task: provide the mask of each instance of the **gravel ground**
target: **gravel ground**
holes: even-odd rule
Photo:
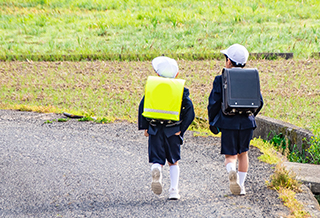
[[[270,165],[258,161],[259,150],[252,147],[249,153],[251,164],[246,182],[247,196],[233,196],[229,190],[226,170],[223,165],[224,158],[220,154],[220,139],[211,137],[205,138],[192,136],[192,132],[187,132],[182,150],[182,159],[180,163],[180,181],[181,199],[177,201],[169,201],[167,193],[169,186],[169,167],[164,165],[164,192],[159,196],[154,195],[150,189],[151,177],[147,154],[147,138],[143,136],[143,132],[137,130],[137,125],[128,123],[98,124],[91,122],[80,122],[73,120],[62,122],[45,123],[45,121],[64,117],[62,115],[0,110],[0,143],[1,147],[0,160],[0,217],[7,217],[184,217],[281,217],[289,214],[288,210],[281,202],[276,191],[268,189],[265,185],[265,181],[269,179],[273,171]]]

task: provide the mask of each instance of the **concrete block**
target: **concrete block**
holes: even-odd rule
[[[295,173],[297,177],[296,177],[299,181],[303,182],[306,186],[310,188],[312,192],[316,194],[320,194],[320,167],[319,165],[311,164],[298,163],[290,162],[284,162],[284,165],[286,169],[291,171]]]
[[[308,142],[309,142],[312,136],[314,136],[311,132],[307,130],[296,126],[289,123],[278,120],[271,118],[259,115],[256,118],[257,127],[254,131],[254,135],[253,136],[257,138],[260,137],[263,139],[268,140],[272,139],[274,135],[277,135],[281,133],[288,138],[291,142],[292,147],[295,143],[300,152],[304,149],[307,149],[309,146]]]

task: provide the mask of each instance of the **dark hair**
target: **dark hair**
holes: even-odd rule
[[[227,55],[224,54],[226,58],[226,62],[228,59],[230,60],[232,65],[234,66],[232,67],[241,67],[241,68],[245,67],[246,63],[242,64],[238,64],[230,59]]]

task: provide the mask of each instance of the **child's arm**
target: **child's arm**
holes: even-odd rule
[[[149,122],[145,119],[146,118],[142,116],[144,103],[144,97],[143,97],[139,105],[138,118],[138,129],[141,130],[147,130],[149,127]]]
[[[182,104],[183,108],[181,112],[182,114],[182,118],[181,116],[182,121],[180,131],[182,132],[179,134],[183,135],[190,125],[194,119],[195,117],[194,109],[193,104],[190,98],[188,97],[184,99],[183,100]]]
[[[213,83],[213,87],[209,97],[209,103],[207,108],[208,110],[209,123],[213,122],[213,121],[215,117],[219,112],[221,108],[222,96],[221,89],[222,91],[221,82],[222,84],[221,77],[216,77]]]
[[[254,116],[257,116],[258,112],[259,113],[263,106],[264,102],[263,103],[263,98],[260,92],[260,100],[261,104],[259,108],[258,108],[254,114]]]

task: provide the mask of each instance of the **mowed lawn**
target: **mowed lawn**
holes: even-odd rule
[[[231,0],[206,1],[190,0],[181,1],[175,0],[158,1],[152,0],[76,0],[0,0],[0,55],[6,57],[6,55],[45,54],[117,54],[156,53],[160,54],[181,53],[197,53],[218,52],[234,43],[244,44],[250,52],[293,52],[296,58],[308,58],[315,52],[320,52],[319,38],[320,34],[320,5],[318,0],[306,0],[302,1],[290,0],[264,0],[260,1],[254,0],[235,1]]]

